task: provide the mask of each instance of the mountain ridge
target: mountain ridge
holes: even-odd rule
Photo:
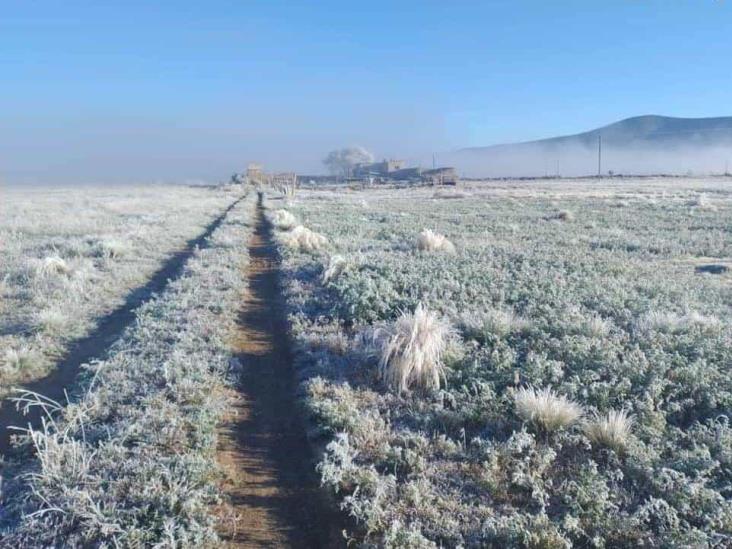
[[[612,172],[642,174],[667,173],[679,174],[698,173],[725,173],[732,164],[732,116],[699,118],[685,118],[656,115],[643,115],[624,119],[586,132],[524,142],[465,148],[442,155],[442,160],[456,167],[462,175],[474,177],[534,176],[559,175],[582,175]],[[602,155],[597,145],[602,137]]]
[[[674,117],[659,115],[641,115],[623,119],[613,123],[583,132],[528,141],[461,148],[457,152],[479,152],[506,148],[546,146],[555,147],[570,145],[596,146],[600,135],[606,145],[643,144],[678,142],[689,142],[695,144],[705,144],[732,141],[732,116],[693,118]]]

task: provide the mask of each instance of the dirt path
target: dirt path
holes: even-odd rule
[[[324,500],[315,477],[311,450],[306,439],[300,411],[296,403],[294,375],[284,310],[279,285],[279,263],[272,236],[271,226],[264,216],[260,197],[255,220],[256,226],[249,243],[248,288],[244,297],[234,343],[242,366],[240,389],[234,396],[235,404],[220,433],[218,459],[228,476],[224,488],[232,503],[220,512],[223,519],[220,533],[230,546],[249,547],[344,547],[338,515]]]
[[[154,273],[146,284],[130,292],[119,307],[98,321],[95,329],[88,335],[71,344],[65,355],[47,376],[23,385],[23,389],[38,393],[61,403],[65,402],[65,391],[70,391],[83,364],[87,363],[94,359],[104,359],[109,348],[122,334],[125,328],[134,321],[136,309],[154,294],[162,292],[170,281],[179,277],[187,260],[191,257],[197,247],[201,247],[225,219],[227,215],[244,197],[240,197],[231,204],[207,226],[201,234],[187,242],[184,248],[174,254]],[[0,400],[0,455],[6,455],[13,452],[10,439],[13,432],[7,427],[31,425],[36,427],[40,424],[41,410],[36,406],[26,415],[17,410],[15,403],[10,399]]]

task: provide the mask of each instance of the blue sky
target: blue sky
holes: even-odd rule
[[[578,132],[634,115],[715,116],[732,114],[732,2],[708,0],[527,1],[439,2],[328,2],[162,1],[154,2],[0,1],[0,178],[9,181],[48,182],[132,181],[216,179],[241,168],[256,158],[277,169],[320,170],[320,160],[329,149],[352,144],[364,145],[380,156],[429,157],[430,152]]]

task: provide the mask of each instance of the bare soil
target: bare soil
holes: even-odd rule
[[[239,390],[232,395],[233,405],[219,433],[218,461],[227,476],[222,487],[229,501],[218,510],[221,536],[229,547],[345,547],[340,515],[325,499],[315,474],[312,450],[307,440],[301,410],[297,403],[295,379],[284,305],[279,284],[279,260],[272,236],[272,227],[263,214],[261,194],[255,217],[255,229],[249,241],[249,262],[246,268],[248,281],[233,343],[242,367]]]

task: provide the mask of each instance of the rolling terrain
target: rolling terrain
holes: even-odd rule
[[[684,174],[690,171],[700,173],[722,173],[732,162],[732,117],[696,118],[681,118],[653,115],[646,115],[629,118],[592,130],[576,134],[518,143],[466,148],[447,155],[442,159],[456,165],[468,176],[554,176],[559,174],[572,176],[596,174],[598,166],[598,141],[602,140],[603,153],[602,172],[646,174]]]

